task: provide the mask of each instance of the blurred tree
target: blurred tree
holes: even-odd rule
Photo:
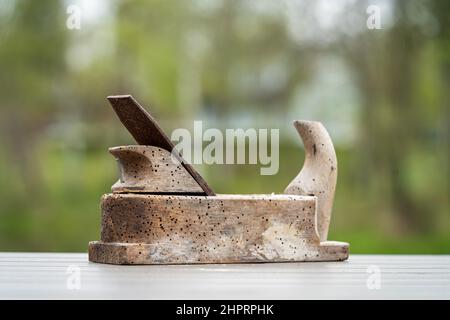
[[[429,142],[429,132],[433,133],[431,140],[445,128],[441,126],[435,127],[444,111],[445,104],[436,105],[434,101],[428,101],[429,105],[423,105],[418,87],[431,86],[428,82],[421,84],[421,67],[431,59],[439,58],[434,56],[425,57],[423,52],[429,48],[430,43],[424,43],[427,37],[420,22],[413,19],[418,10],[422,10],[422,14],[429,11],[432,2],[394,1],[395,24],[386,31],[382,30],[362,33],[357,41],[351,40],[347,41],[348,46],[344,56],[352,67],[363,99],[363,107],[361,111],[359,155],[359,170],[361,179],[361,187],[368,191],[367,196],[373,195],[373,201],[378,203],[372,208],[381,210],[392,208],[393,212],[394,230],[408,232],[430,232],[435,226],[436,220],[430,219],[429,212],[435,210],[436,206],[444,208],[443,200],[439,193],[431,193],[426,190],[446,189],[444,183],[438,181],[439,185],[434,185],[439,178],[431,173],[415,185],[411,180],[415,170],[426,171],[431,168],[416,167],[421,164],[425,166],[438,165],[445,171],[448,166],[437,158],[435,152],[439,153],[443,151],[430,148],[435,142]],[[425,158],[416,157],[420,152],[433,159],[429,161]],[[412,158],[416,165],[411,167],[410,162]],[[368,3],[362,3],[360,7],[365,8]],[[432,118],[431,122],[426,120],[427,116]],[[422,191],[415,193],[415,187]],[[436,1],[443,5],[444,1]],[[440,175],[441,171],[434,174]]]
[[[443,167],[446,187],[444,190],[447,195],[446,200],[448,209],[450,200],[448,196],[450,193],[450,115],[450,33],[450,3],[447,1],[441,0],[439,1],[433,1],[430,6],[434,17],[435,17],[438,22],[438,31],[436,35],[436,39],[438,44],[438,57],[442,62],[439,75],[441,80],[442,89],[442,95],[440,103],[444,106],[440,123],[441,138],[439,147],[444,154],[443,163],[448,164]]]
[[[0,126],[2,140],[10,153],[2,156],[11,156],[10,166],[17,166],[22,178],[27,181],[26,186],[29,192],[39,190],[33,187],[37,185],[38,173],[34,168],[32,157],[36,140],[42,132],[51,121],[51,111],[57,109],[63,102],[59,93],[61,82],[65,75],[66,68],[65,64],[66,36],[64,17],[64,11],[60,2],[51,0],[37,1],[17,0],[12,6],[12,10],[6,18],[2,19],[2,34],[0,50],[1,71],[0,76],[0,85],[2,92]]]
[[[187,127],[193,118],[213,119],[216,126],[256,125],[261,118],[267,127],[280,127],[280,117],[288,132],[295,133],[286,121],[312,110],[342,127],[356,127],[356,145],[336,140],[340,172],[333,227],[333,239],[351,240],[354,252],[444,252],[449,249],[449,211],[450,45],[450,4],[447,0],[334,1],[273,1],[269,0],[191,1],[163,0],[75,1],[82,9],[82,28],[76,31],[66,30],[66,1],[0,0],[0,141],[0,187],[2,191],[0,234],[0,249],[45,250],[85,250],[86,242],[98,236],[98,198],[115,180],[114,163],[105,151],[107,146],[132,143],[132,139],[118,122],[104,98],[109,94],[131,93],[146,105],[167,130],[179,126]],[[282,135],[280,143],[280,172],[277,176],[261,177],[252,166],[209,166],[208,182],[221,192],[279,192],[298,171],[301,161],[298,139],[294,143]],[[382,8],[382,30],[366,30],[367,5],[379,3]],[[357,93],[346,100],[359,112],[356,121],[334,99],[346,96],[346,88]],[[343,76],[350,79],[346,84],[325,81]],[[301,100],[297,96],[307,96],[311,99]],[[333,68],[337,61],[342,67]]]

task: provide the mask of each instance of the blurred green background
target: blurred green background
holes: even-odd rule
[[[0,235],[0,251],[86,251],[88,241],[99,239],[100,229],[99,199],[117,179],[116,163],[107,151],[107,147],[134,143],[133,139],[119,122],[105,99],[110,94],[132,94],[153,114],[168,133],[179,127],[192,129],[193,120],[204,120],[203,127],[232,128],[280,128],[280,170],[276,176],[261,176],[257,165],[195,166],[217,193],[281,193],[302,166],[304,154],[300,140],[291,124],[294,119],[322,120],[332,136],[338,154],[339,172],[337,191],[329,239],[351,242],[351,253],[450,253],[449,159],[450,95],[450,2],[445,0],[376,1],[326,0],[269,1],[265,0],[113,1],[101,0],[71,1],[0,0]],[[367,8],[372,3],[381,9],[381,30],[371,30],[366,27]],[[67,7],[76,4],[81,13],[81,29],[69,29]]]

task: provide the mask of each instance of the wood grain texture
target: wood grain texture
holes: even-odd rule
[[[315,225],[315,197],[280,195],[220,195],[212,197],[122,194],[106,194],[102,200],[102,226],[101,241],[89,243],[89,257],[91,261],[106,263],[125,264],[165,264],[263,262],[345,260],[348,256],[348,244],[335,242],[320,242]]]
[[[320,122],[306,121],[295,121],[294,125],[301,137],[305,147],[305,159],[303,167],[299,174],[293,180],[284,191],[285,194],[308,195],[317,197],[317,227],[321,241],[326,241],[328,234],[337,179],[337,160],[332,141],[327,131]]]
[[[289,263],[236,264],[202,265],[173,265],[121,266],[93,263],[89,262],[86,253],[34,253],[4,252],[0,255],[0,299],[192,299],[269,299],[450,299],[450,255],[360,255],[352,254],[346,262]],[[380,289],[370,289],[367,285],[368,277],[373,275],[367,272],[371,266],[378,266],[380,273]],[[67,284],[74,273],[69,270],[79,270],[80,286],[78,290],[68,288]]]
[[[132,192],[135,193],[159,193],[204,194],[203,190],[181,164],[178,159],[174,157],[167,150],[152,146],[148,146],[136,145],[110,148],[109,151],[115,157],[119,164],[119,179],[112,187],[112,191],[116,193]]]

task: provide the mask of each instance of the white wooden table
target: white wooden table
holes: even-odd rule
[[[225,265],[139,266],[121,266],[97,264],[88,262],[86,253],[0,253],[0,299],[249,299],[418,299],[450,299],[450,255],[351,255],[347,262]]]

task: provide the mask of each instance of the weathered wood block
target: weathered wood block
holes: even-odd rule
[[[123,264],[199,263],[227,263],[344,260],[348,253],[348,245],[344,243],[320,242],[316,227],[316,197],[288,195],[219,195],[211,197],[207,196],[180,196],[125,194],[106,194],[102,200],[102,223],[101,242],[91,242],[89,252],[91,260],[99,262]]]
[[[117,264],[168,264],[282,262],[303,261],[337,261],[348,259],[348,243],[327,241],[327,237],[337,176],[337,162],[331,139],[323,126],[316,122],[298,121],[294,123],[305,144],[306,156],[304,167],[296,178],[289,185],[282,195],[216,195],[194,168],[186,165],[180,155],[173,152],[167,139],[153,119],[130,96],[118,96],[109,99],[124,123],[136,139],[154,145],[127,146],[111,148],[110,151],[119,163],[119,180],[112,188],[113,193],[104,195],[101,201],[102,219],[101,241],[89,242],[89,261]],[[137,129],[143,127],[155,129],[147,133],[155,136],[148,139]],[[120,110],[124,106],[136,114],[132,120]]]

